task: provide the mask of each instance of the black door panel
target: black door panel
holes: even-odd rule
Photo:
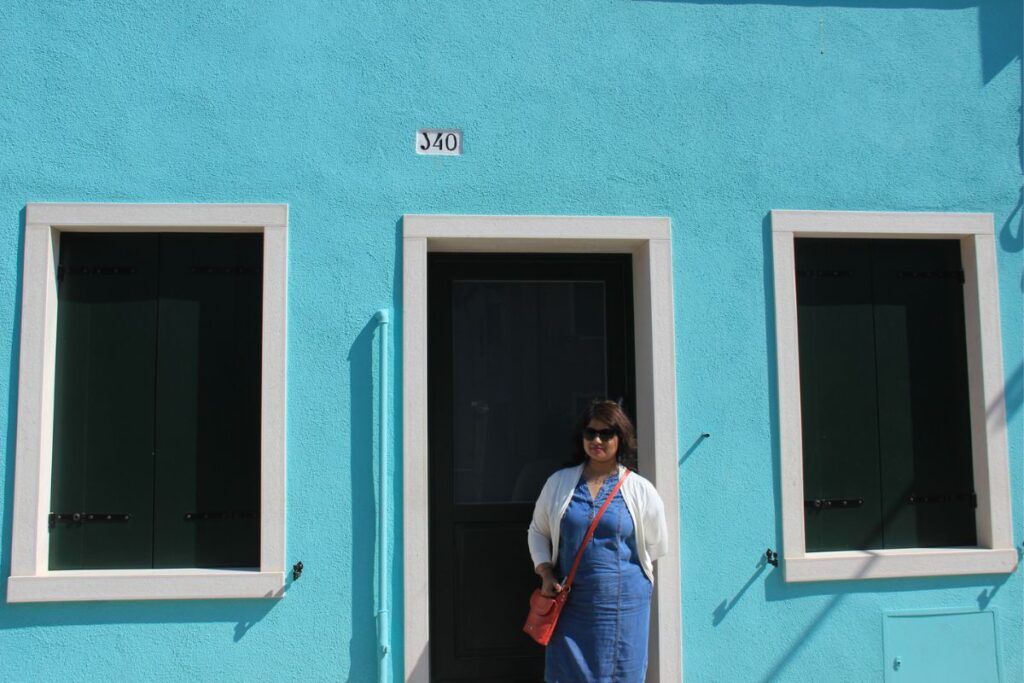
[[[428,261],[429,349],[431,672],[434,681],[541,681],[543,674],[543,649],[521,632],[530,593],[538,583],[527,548],[526,533],[535,500],[546,478],[569,460],[571,423],[590,399],[609,396],[622,399],[627,412],[632,412],[633,372],[631,267],[629,255],[492,255],[432,254]]]

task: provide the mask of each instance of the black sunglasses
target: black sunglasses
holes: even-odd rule
[[[588,441],[592,441],[599,435],[602,441],[606,442],[617,436],[618,434],[617,430],[609,428],[598,430],[589,427],[585,427],[582,431],[583,438]]]

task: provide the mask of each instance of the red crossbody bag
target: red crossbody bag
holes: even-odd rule
[[[569,574],[562,586],[562,590],[554,597],[544,596],[539,588],[534,590],[530,598],[530,610],[523,630],[538,643],[546,646],[549,642],[569,593],[571,585],[574,580],[582,555],[592,538],[599,521],[631,471],[627,468],[592,521],[576,555]]]

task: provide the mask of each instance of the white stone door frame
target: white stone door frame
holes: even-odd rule
[[[665,504],[670,539],[679,542],[679,527],[675,350],[670,219],[666,217],[487,216],[462,215],[405,215],[403,219],[402,270],[403,279],[402,330],[404,626],[404,668],[406,681],[425,683],[430,680],[428,498],[427,255],[430,251],[520,253],[631,253],[633,272],[634,323],[639,455],[644,474],[655,484]],[[681,591],[679,549],[678,545],[656,563],[656,586],[653,600],[648,681],[670,683],[682,680]],[[528,607],[523,596],[524,620]]]

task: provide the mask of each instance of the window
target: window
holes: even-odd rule
[[[1018,558],[1012,546],[1000,334],[992,220],[991,215],[772,211],[778,365],[784,560],[787,581],[1011,572]]]
[[[914,547],[969,546],[976,544],[961,267],[959,243],[952,240],[797,238],[795,243],[805,507],[805,540],[809,551]]]
[[[49,569],[192,567],[257,567],[259,563],[259,438],[262,239],[259,234],[65,233],[60,238],[59,260],[49,558]]]
[[[12,572],[8,587],[8,601],[231,597],[280,596],[284,574],[284,335],[287,207],[270,205],[114,205],[32,204],[27,209]]]

